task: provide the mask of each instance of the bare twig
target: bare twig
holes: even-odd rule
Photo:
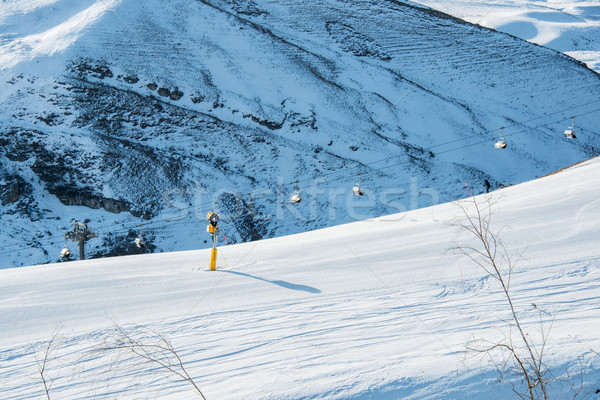
[[[53,358],[52,355],[56,350],[59,344],[59,333],[60,329],[57,327],[54,331],[50,340],[46,344],[43,349],[42,356],[38,356],[38,353],[32,344],[32,349],[33,353],[37,366],[39,374],[43,384],[47,400],[50,400],[50,390],[53,383],[53,379],[48,376],[47,369],[50,362]]]
[[[116,352],[119,358],[125,354],[132,354],[137,358],[145,362],[156,365],[162,370],[177,377],[190,384],[201,398],[207,400],[194,380],[189,374],[182,359],[170,341],[161,334],[149,328],[138,328],[137,335],[133,330],[130,332],[115,322],[115,328],[114,332],[103,345],[96,350],[102,352]]]
[[[459,227],[459,233],[466,232],[471,238],[475,239],[475,244],[455,244],[452,249],[459,254],[465,256],[477,265],[500,284],[505,299],[510,310],[511,322],[506,321],[508,326],[515,329],[525,350],[525,356],[513,345],[512,334],[506,342],[497,343],[483,348],[468,348],[481,353],[489,353],[496,350],[508,351],[518,372],[517,374],[526,382],[527,389],[525,393],[520,393],[515,390],[519,397],[533,400],[538,398],[537,393],[541,393],[541,398],[547,399],[547,385],[548,381],[545,376],[549,369],[542,363],[548,335],[540,321],[542,342],[539,351],[532,340],[525,332],[516,311],[510,291],[510,287],[516,259],[522,258],[522,254],[518,253],[511,255],[501,240],[499,231],[493,231],[491,222],[495,203],[489,198],[483,206],[474,197],[457,204],[463,217],[452,225]]]

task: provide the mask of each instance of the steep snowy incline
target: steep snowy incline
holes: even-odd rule
[[[443,205],[300,234],[219,248],[219,271],[207,271],[208,250],[124,257],[12,269],[0,270],[0,356],[2,375],[0,394],[3,399],[37,398],[43,395],[43,386],[36,377],[35,355],[40,354],[55,330],[59,335],[46,373],[54,380],[51,392],[57,398],[196,398],[192,386],[138,363],[121,363],[103,349],[114,334],[114,322],[144,341],[159,333],[171,341],[194,379],[209,399],[285,398],[380,399],[512,398],[511,380],[498,384],[494,366],[465,352],[465,346],[473,339],[499,340],[509,334],[503,321],[510,316],[499,285],[466,259],[450,253],[458,232],[448,224],[459,215],[456,204]],[[524,251],[510,282],[514,303],[528,333],[535,336],[538,315],[552,327],[546,346],[546,361],[556,376],[567,379],[553,386],[552,397],[567,396],[572,389],[565,371],[582,372],[582,397],[594,398],[600,375],[600,334],[596,328],[600,312],[598,297],[600,266],[597,242],[600,233],[599,180],[600,159],[596,158],[560,173],[492,193],[488,197],[496,200],[492,229],[502,229],[501,236],[511,255]],[[477,199],[485,203],[486,194]]]
[[[394,1],[302,1],[174,0],[165,9],[162,2],[131,0],[108,2],[57,0],[14,4],[2,13],[1,50],[8,61],[0,72],[0,211],[2,268],[57,261],[64,234],[77,221],[87,221],[98,237],[88,243],[89,257],[140,253],[133,243],[143,222],[149,245],[144,251],[190,250],[208,246],[202,224],[208,211],[217,210],[224,216],[220,240],[238,243],[305,231],[398,212],[465,196],[464,180],[479,191],[487,180],[492,188],[522,182],[600,153],[600,79],[597,74],[560,53],[409,3]],[[61,50],[21,52],[21,45],[35,24],[41,32],[62,32],[62,36],[45,35],[44,47]],[[578,140],[568,140],[561,134],[575,114]],[[288,202],[296,181],[305,201],[293,207]],[[350,190],[360,176],[367,196],[355,200]],[[504,152],[493,148],[501,127],[510,144]]]

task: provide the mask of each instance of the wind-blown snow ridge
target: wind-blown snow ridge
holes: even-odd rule
[[[451,14],[471,22],[499,30],[538,44],[546,46],[562,52],[586,63],[592,69],[600,73],[600,14],[600,8],[597,1],[578,0],[543,2],[526,0],[512,1],[477,2],[467,0],[463,1],[425,0],[419,2]]]
[[[219,248],[218,272],[207,271],[208,250],[112,258],[5,270],[0,270],[0,356],[3,380],[0,393],[5,400],[42,397],[43,385],[33,377],[37,371],[32,348],[39,351],[58,325],[62,338],[46,373],[55,380],[50,393],[59,398],[194,398],[195,394],[184,382],[171,380],[154,368],[131,374],[136,364],[114,364],[114,358],[95,351],[112,332],[113,320],[133,334],[147,334],[150,328],[171,340],[191,374],[207,398],[245,399],[249,398],[414,399],[510,398],[513,394],[511,383],[498,384],[494,366],[465,355],[465,346],[473,337],[493,340],[501,336],[508,311],[502,299],[500,287],[475,266],[447,251],[457,234],[448,224],[459,212],[453,203],[295,235]],[[551,176],[494,192],[488,196],[497,200],[493,228],[503,228],[502,237],[511,253],[527,249],[511,280],[514,303],[527,330],[535,331],[538,309],[552,328],[546,348],[547,360],[555,376],[564,378],[566,370],[583,373],[582,397],[594,398],[600,374],[600,335],[595,327],[600,314],[598,299],[600,264],[596,241],[600,233],[599,180],[600,159],[595,159]],[[567,382],[553,386],[552,397],[568,396],[571,390]]]
[[[94,24],[101,17],[117,5],[119,0],[76,2],[78,6],[87,7],[81,10],[73,10],[68,3],[57,1],[52,4],[46,4],[33,10],[13,9],[7,12],[7,16],[0,15],[0,22],[3,26],[3,39],[0,48],[0,70],[10,68],[24,61],[31,60],[39,57],[50,56],[58,52],[63,52],[75,43],[89,26]],[[36,25],[32,34],[31,14],[35,15]],[[15,3],[15,9],[21,5],[24,9],[27,4],[19,4]],[[22,12],[28,14],[26,18],[21,18]]]

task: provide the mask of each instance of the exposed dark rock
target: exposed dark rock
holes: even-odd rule
[[[128,212],[135,216],[147,218],[152,216],[146,203],[133,207],[130,202],[120,199],[108,198],[99,194],[93,189],[94,185],[101,188],[102,182],[96,180],[89,170],[99,168],[97,156],[68,148],[64,149],[47,148],[38,141],[44,134],[38,131],[19,131],[13,130],[3,134],[2,141],[5,145],[0,148],[0,153],[12,161],[25,161],[33,158],[30,168],[45,185],[45,190],[54,195],[65,205],[85,206],[94,209],[102,208],[113,213]],[[32,189],[30,184],[20,177],[5,179],[6,184],[0,186],[0,202],[4,205],[18,202],[17,207],[26,211],[30,218],[39,218],[40,214],[31,195]]]
[[[123,76],[123,80],[128,83],[133,84],[137,83],[139,80],[139,78],[135,76],[125,76],[124,78]]]
[[[159,88],[157,93],[161,96],[165,97],[169,97],[171,94],[170,90],[166,88],[160,87],[162,88]]]
[[[156,247],[153,243],[154,236],[151,231],[144,232],[144,247],[141,248],[135,245],[135,240],[138,236],[138,232],[130,231],[125,235],[117,235],[110,233],[101,237],[103,242],[101,248],[103,249],[91,254],[90,258],[96,258],[129,255],[137,254],[154,253]]]
[[[184,93],[175,88],[174,91],[171,92],[169,96],[171,100],[177,101],[178,100],[182,97],[183,97]]]
[[[24,190],[24,186],[22,180],[19,180],[14,177],[8,181],[5,185],[0,185],[0,202],[2,205],[6,205],[10,203],[14,203],[18,201],[20,197]]]
[[[38,116],[37,119],[43,122],[47,125],[49,126],[53,126],[57,125],[61,122],[57,120],[59,116],[55,113],[51,113],[44,117]]]
[[[85,59],[80,59],[73,62],[71,67],[71,71],[78,72],[80,77],[87,76],[96,78],[100,79],[109,78],[113,77],[113,73],[110,69],[107,64],[102,61],[97,60]]]
[[[155,83],[150,83],[146,85],[148,89],[149,89],[153,91],[157,89],[158,87],[159,86]]]
[[[227,6],[228,9],[234,13],[242,15],[247,16],[257,17],[263,15],[267,15],[270,13],[268,11],[260,9],[255,1],[251,0],[224,0],[224,2]],[[244,29],[241,26],[240,29]]]
[[[270,121],[266,119],[262,119],[251,114],[244,114],[243,117],[246,118],[250,117],[252,120],[260,125],[265,127],[271,130],[277,130],[282,128],[287,118],[287,114],[280,123],[278,122]]]
[[[222,219],[234,225],[236,230],[240,236],[242,242],[259,240],[267,235],[267,228],[264,220],[260,218],[260,212],[255,207],[253,203],[245,201],[238,193],[228,193],[226,192],[221,194],[218,200]]]
[[[34,198],[32,185],[26,181],[20,175],[12,175],[3,177],[3,182],[0,186],[0,205],[9,207],[4,212],[9,215],[14,214],[20,214],[25,216],[34,222],[40,220],[43,214]]]
[[[94,209],[98,209],[102,208],[112,213],[131,212],[131,205],[127,202],[103,197],[86,188],[82,188],[59,186],[55,186],[50,191],[64,204],[70,206],[85,206]]]

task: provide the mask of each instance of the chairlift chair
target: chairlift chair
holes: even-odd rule
[[[495,143],[495,148],[499,149],[503,149],[507,147],[507,142],[503,137],[502,132],[503,128],[500,128],[500,136],[499,140]]]
[[[140,236],[135,239],[135,243],[138,248],[144,248],[145,246],[145,244],[141,236]]]
[[[71,256],[71,252],[69,248],[68,249],[66,234],[65,235],[65,245],[63,249],[61,250],[60,254],[60,258],[63,259],[69,258]]]
[[[571,127],[567,128],[564,132],[565,139],[566,138],[571,139],[575,139],[577,138],[576,134],[574,130],[574,122],[575,118],[573,115],[572,119],[572,123]]]
[[[359,174],[359,181],[356,186],[354,186],[352,190],[355,195],[359,196],[363,196],[364,194],[364,192],[361,187],[361,175],[363,174]]]
[[[294,204],[299,203],[302,199],[298,189],[297,184],[295,184],[295,189],[293,194],[291,197],[290,202]]]
[[[144,248],[145,246],[145,242],[144,242],[142,234],[143,230],[143,224],[141,227],[140,233],[136,239],[135,240],[135,245],[139,248]]]
[[[65,246],[61,251],[60,254],[60,258],[65,259],[70,257],[71,256],[71,252],[69,248]]]

